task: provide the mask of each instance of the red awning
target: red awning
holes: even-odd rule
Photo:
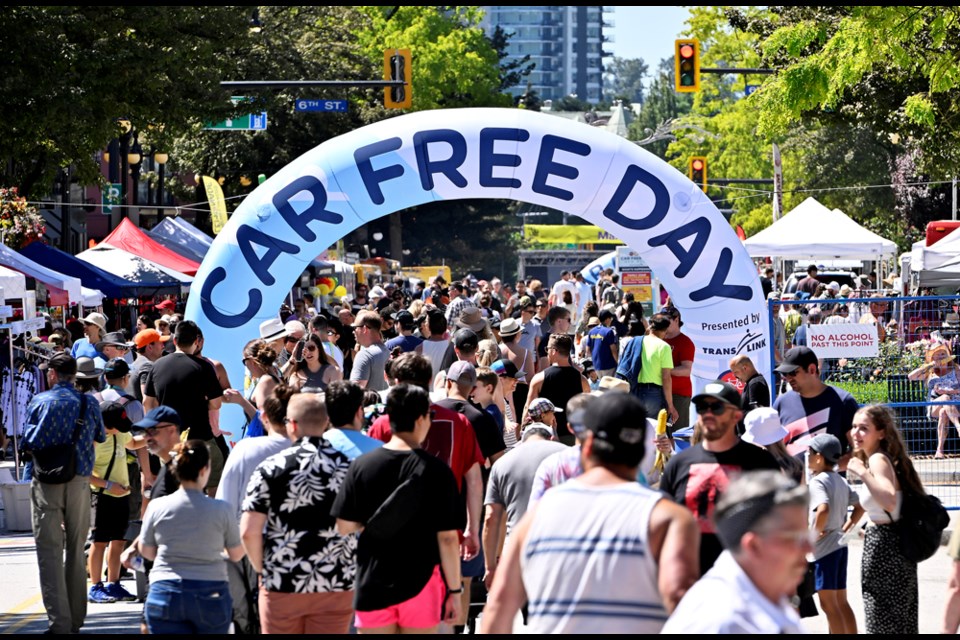
[[[128,219],[124,218],[115,230],[102,241],[109,245],[141,257],[183,274],[195,276],[199,267],[197,262],[190,260],[167,248],[152,239]]]

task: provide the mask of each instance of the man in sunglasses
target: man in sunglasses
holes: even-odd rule
[[[700,558],[701,576],[710,569],[723,550],[723,546],[717,536],[713,516],[718,500],[732,478],[742,472],[763,469],[779,470],[777,463],[771,454],[761,448],[741,440],[735,429],[743,414],[740,408],[740,394],[734,386],[719,379],[707,384],[700,393],[691,398],[698,417],[697,425],[702,435],[701,442],[673,456],[665,468],[659,488],[678,503],[687,507],[698,521],[701,533]]]
[[[779,366],[774,369],[782,375],[792,389],[786,393],[778,396],[773,406],[779,413],[781,423],[788,432],[786,443],[788,452],[796,456],[801,456],[806,452],[813,437],[822,433],[828,433],[837,437],[842,446],[842,455],[839,461],[840,469],[845,471],[850,455],[850,447],[847,435],[852,426],[853,417],[859,407],[854,397],[847,391],[823,383],[820,377],[819,360],[814,351],[803,345],[788,350]]]

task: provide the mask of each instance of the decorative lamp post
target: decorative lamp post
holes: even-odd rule
[[[164,195],[164,173],[165,165],[168,161],[169,157],[167,153],[159,152],[154,152],[154,160],[158,166],[157,208],[157,225],[164,219],[164,205],[163,201]]]
[[[132,184],[132,200],[131,204],[136,207],[139,203],[139,178],[142,165],[142,148],[134,136],[134,143],[127,155],[127,160],[129,167]]]

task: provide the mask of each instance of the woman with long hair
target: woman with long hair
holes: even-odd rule
[[[232,604],[226,566],[222,556],[224,550],[231,561],[238,562],[245,554],[241,541],[236,514],[227,502],[207,497],[204,491],[211,472],[210,453],[202,440],[189,440],[176,446],[171,468],[181,486],[173,493],[151,501],[144,516],[141,535],[137,543],[139,555],[154,562],[150,575],[150,588],[144,607],[145,620],[150,634],[226,634],[230,628],[232,616]]]
[[[258,410],[262,408],[265,400],[281,380],[279,373],[275,366],[278,353],[263,340],[258,338],[250,341],[244,346],[242,362],[250,374],[250,384],[245,395],[234,389],[224,389],[223,401],[228,403],[239,404],[242,408],[248,420],[251,420]]]
[[[292,359],[292,365],[288,374],[287,379],[290,386],[298,390],[306,388],[325,390],[327,385],[331,382],[342,379],[342,374],[335,362],[324,350],[320,338],[315,334],[309,334],[296,346]]]
[[[894,524],[899,520],[905,490],[915,494],[926,495],[922,483],[909,457],[893,411],[883,405],[867,405],[855,414],[850,434],[854,451],[847,467],[847,472],[863,482],[858,488],[860,503],[869,517],[863,548],[861,575],[863,599],[865,607],[867,633],[918,634],[918,585],[917,564],[903,556],[900,547],[900,531]],[[848,521],[843,530],[849,530],[855,523]]]
[[[947,344],[939,343],[927,350],[924,364],[908,373],[908,380],[924,380],[930,402],[941,403],[957,400],[956,396],[960,393],[960,370]],[[928,417],[937,419],[937,449],[934,457],[940,459],[945,458],[944,447],[951,422],[960,434],[960,410],[956,405],[942,404],[928,406]]]

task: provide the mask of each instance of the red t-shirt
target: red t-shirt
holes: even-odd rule
[[[693,361],[695,356],[695,346],[691,339],[681,333],[671,339],[664,338],[664,341],[668,343],[672,350],[673,361],[674,367],[679,367],[683,361]],[[685,397],[692,397],[692,383],[690,375],[682,376],[675,376],[671,376],[672,382],[672,390],[673,394]]]
[[[450,467],[456,479],[458,490],[462,491],[465,474],[475,463],[483,465],[484,459],[473,428],[464,415],[438,405],[431,404],[432,417],[431,428],[420,448],[440,459]],[[381,416],[374,421],[366,435],[387,443],[392,436],[389,420],[389,416]]]

